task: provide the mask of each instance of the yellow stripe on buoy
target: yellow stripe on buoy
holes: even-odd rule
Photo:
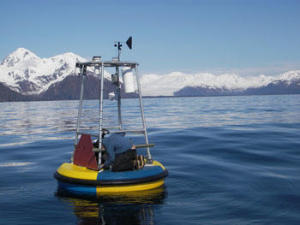
[[[164,180],[162,178],[161,180],[145,183],[130,185],[111,186],[97,186],[96,188],[97,196],[101,196],[103,194],[107,194],[125,192],[143,191],[157,188],[163,185],[164,184]]]
[[[84,180],[90,180],[97,181],[97,177],[99,172],[103,172],[101,170],[99,171],[92,170],[85,167],[75,165],[72,163],[64,163],[58,168],[57,172],[61,175],[66,177]],[[160,162],[153,160],[152,164],[150,165],[155,166],[160,166],[164,171],[165,169],[165,168]]]
[[[88,168],[75,165],[72,163],[64,163],[58,168],[57,172],[61,175],[66,177],[84,180],[92,180],[96,181],[97,179],[98,171],[96,171],[89,169]]]

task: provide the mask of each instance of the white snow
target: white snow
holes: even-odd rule
[[[84,62],[88,60],[70,52],[48,58],[40,58],[35,54],[24,48],[18,48],[4,59],[0,65],[0,82],[4,83],[12,89],[25,94],[40,93],[48,89],[50,85],[63,80],[69,75],[74,74],[76,61]],[[243,90],[252,87],[258,87],[265,86],[274,81],[281,80],[290,83],[294,80],[300,79],[300,70],[294,70],[275,76],[270,76],[262,75],[246,77],[233,73],[225,73],[218,75],[211,73],[190,73],[174,72],[166,74],[144,74],[141,78],[141,82],[143,95],[152,96],[171,96],[176,91],[187,86],[199,87],[218,88],[233,90]],[[20,82],[30,82],[31,90],[24,92],[20,86]],[[106,79],[111,79],[110,73],[106,71],[104,75]]]
[[[296,79],[300,79],[300,70],[293,71],[289,71],[278,76],[269,76],[263,75],[247,77],[244,77],[234,73],[226,73],[217,75],[210,73],[200,73],[190,74],[179,72],[174,72],[166,74],[146,74],[142,76],[141,81],[143,95],[150,96],[172,96],[174,92],[179,90],[187,86],[198,87],[219,88],[233,90],[244,90],[253,87],[253,88],[265,86],[274,81],[279,80],[290,82]]]
[[[278,78],[278,80],[282,80],[287,81],[288,85],[289,84],[293,81],[295,80],[299,80],[300,78],[300,70],[296,70],[298,71],[289,71],[280,75]]]
[[[76,62],[80,61],[82,62],[87,60],[73,53],[67,53],[59,55],[49,58],[40,58],[35,54],[28,50],[24,48],[19,48],[4,59],[0,66],[0,82],[4,83],[8,86],[17,91],[22,91],[20,85],[19,87],[19,82],[28,81],[33,83],[33,90],[24,94],[39,93],[45,90],[52,84],[59,81],[63,80],[67,76],[74,73],[75,67]]]

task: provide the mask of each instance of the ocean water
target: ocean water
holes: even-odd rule
[[[154,159],[161,161],[170,171],[164,188],[124,198],[85,199],[63,196],[57,193],[57,184],[53,174],[61,163],[69,160],[73,149],[78,101],[26,102],[0,103],[0,224],[160,224],[300,224],[300,95],[272,96],[207,97],[187,98],[162,98],[144,99],[145,112],[150,142],[156,144],[151,152]],[[97,101],[87,101],[84,107],[84,129],[97,130]],[[139,124],[139,113],[135,111],[137,105],[133,99],[126,99],[123,103],[125,124]],[[114,102],[106,101],[107,116],[104,120],[111,125],[116,118],[112,115],[115,111]],[[133,137],[137,143],[142,142],[141,138]]]

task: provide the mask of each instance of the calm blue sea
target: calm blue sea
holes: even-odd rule
[[[80,199],[58,195],[56,181],[52,176],[61,163],[70,159],[73,143],[78,101],[24,102],[0,103],[0,224],[31,224],[150,224],[271,224],[300,224],[300,95],[275,96],[204,97],[188,98],[166,98],[144,99],[145,110],[150,142],[156,144],[152,151],[153,158],[162,162],[169,169],[169,176],[166,180],[165,188],[149,194],[131,199]],[[87,101],[84,107],[84,127],[90,130],[97,129],[97,101]],[[127,99],[123,102],[124,116],[128,117],[123,123],[139,124],[139,113],[135,111],[136,107],[135,99]],[[106,101],[107,114],[106,123],[114,121],[113,113],[115,109],[114,102]],[[136,142],[143,142],[140,138],[134,137]]]

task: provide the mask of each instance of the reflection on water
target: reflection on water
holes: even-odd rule
[[[0,137],[2,136],[4,140],[0,140],[1,146],[25,144],[34,142],[40,140],[68,139],[72,137],[69,135],[73,133],[75,122],[75,116],[77,104],[77,101],[60,101],[54,102],[18,102],[10,103],[8,102],[0,103],[0,120],[2,121],[0,125]],[[56,135],[63,132],[70,134],[68,135],[60,136]]]
[[[300,181],[299,177],[300,165],[300,95],[288,95],[286,96],[259,96],[144,99],[146,118],[149,129],[149,140],[156,145],[151,152],[154,158],[163,163],[171,173],[166,182],[168,196],[148,197],[129,196],[125,197],[115,196],[110,199],[82,199],[64,196],[54,197],[58,182],[53,178],[53,174],[62,162],[69,160],[72,151],[78,101],[0,103],[0,202],[0,224],[46,224],[173,224],[300,224]],[[88,127],[96,127],[98,101],[87,101],[84,107]],[[121,103],[131,120],[138,122],[138,114],[134,114],[135,101],[128,99]],[[107,102],[111,110],[115,110],[114,102]]]
[[[146,122],[150,128],[177,128],[181,129],[197,127],[235,126],[248,124],[271,123],[279,123],[283,122],[294,123],[298,122],[298,110],[300,106],[299,95],[290,96],[255,96],[221,97],[183,98],[174,98],[144,99]],[[27,143],[42,139],[73,139],[76,124],[78,101],[51,101],[49,102],[32,102],[0,103],[0,119],[2,122],[0,125],[0,136],[11,136],[19,138],[14,141],[10,140],[9,144]],[[129,129],[141,126],[141,120],[139,112],[139,103],[134,99],[125,99],[122,103],[122,109],[124,128]],[[83,109],[82,128],[91,132],[98,131],[98,100],[89,100],[84,102]],[[114,101],[104,100],[105,111],[104,118],[104,127],[110,127],[115,126],[118,120],[116,102]],[[5,140],[0,144],[7,144]]]
[[[161,188],[140,192],[133,192],[125,194],[116,194],[108,196],[103,196],[97,199],[98,200],[92,199],[68,197],[62,193],[58,192],[57,195],[63,202],[71,206],[75,215],[78,219],[78,225],[88,225],[97,224],[101,225],[118,224],[129,225],[136,224],[145,224],[150,225],[155,223],[154,209],[163,203],[166,195],[166,190],[162,186]]]
[[[148,102],[146,113],[147,122],[153,127],[166,128],[191,128],[199,126],[206,127],[213,127],[251,124],[268,123],[279,123],[284,122],[295,123],[299,121],[298,119],[300,103],[299,95],[289,95],[283,96],[277,95],[279,96],[239,96],[217,97],[198,97],[182,98],[184,97],[174,98],[148,99],[144,100]]]
[[[0,167],[16,167],[29,166],[35,164],[31,162],[8,162],[6,163],[0,163]]]

